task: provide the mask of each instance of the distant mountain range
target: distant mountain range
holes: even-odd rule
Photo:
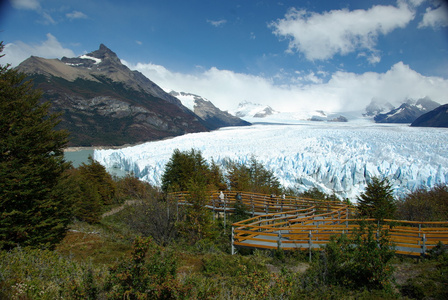
[[[238,107],[233,111],[232,112],[233,115],[240,118],[250,117],[257,118],[263,118],[279,113],[270,107],[271,106],[263,105],[247,101],[243,102],[239,103]]]
[[[107,146],[129,144],[165,138],[195,132],[207,131],[226,126],[245,125],[251,125],[237,118],[226,118],[226,113],[221,111],[210,103],[200,103],[197,113],[184,106],[180,100],[166,92],[153,82],[138,71],[132,71],[122,63],[116,54],[101,43],[98,50],[75,58],[47,59],[32,56],[20,64],[16,69],[27,74],[34,81],[35,87],[43,91],[43,100],[51,102],[53,112],[63,112],[60,128],[66,129],[71,133],[69,146]]]
[[[387,103],[385,106],[391,108],[390,112],[384,113],[380,113],[385,110],[373,102],[366,109],[367,115],[371,115],[377,113],[374,117],[375,123],[410,123],[414,122],[417,118],[426,113],[435,109],[441,105],[439,103],[435,102],[428,98],[423,98],[416,101],[409,100],[401,105],[397,108],[390,107],[391,105]]]

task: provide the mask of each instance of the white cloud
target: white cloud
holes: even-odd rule
[[[212,26],[219,27],[223,26],[223,25],[228,21],[223,19],[221,20],[215,20],[217,21],[211,20],[207,20],[207,23],[211,24]]]
[[[46,12],[42,12],[41,14],[43,18],[43,21],[38,21],[41,23],[46,24],[44,25],[49,25],[56,24],[56,21],[52,18],[50,14]]]
[[[272,106],[275,110],[286,111],[307,111],[320,109],[330,111],[362,110],[369,104],[372,98],[382,99],[397,104],[408,98],[416,99],[427,96],[440,103],[448,103],[448,80],[438,77],[429,77],[421,75],[401,62],[395,64],[385,73],[368,72],[361,74],[340,71],[333,74],[322,72],[303,74],[297,73],[292,84],[284,85],[276,85],[274,79],[212,68],[195,74],[186,74],[173,72],[159,65],[139,63],[135,65],[124,62],[131,68],[139,71],[166,90],[174,90],[194,93],[207,98],[220,108],[226,110],[234,110],[240,102],[245,100]],[[329,80],[324,82],[323,78],[328,76]]]
[[[37,56],[47,58],[60,58],[63,56],[72,57],[76,56],[75,55],[72,50],[63,47],[57,39],[52,34],[48,33],[46,40],[39,44],[27,44],[20,41],[15,42],[6,44],[3,53],[5,55],[1,60],[1,64],[10,63],[14,67],[21,63],[24,60],[32,56]]]
[[[41,8],[38,0],[11,0],[11,3],[14,8],[19,9],[38,10]]]
[[[71,20],[78,19],[86,19],[87,17],[87,15],[82,12],[78,11],[74,11],[70,13],[65,14],[67,15],[65,16]]]
[[[442,27],[447,27],[448,25],[448,6],[444,1],[440,6],[434,9],[429,7],[427,8],[425,13],[421,22],[419,23],[418,28],[431,27],[435,28]]]
[[[273,29],[273,33],[280,37],[289,39],[289,47],[288,51],[292,52],[297,51],[303,53],[308,60],[324,60],[332,58],[335,54],[345,55],[360,50],[367,50],[375,52],[375,48],[379,34],[385,35],[397,28],[404,28],[415,17],[414,12],[403,2],[398,2],[398,6],[384,6],[378,5],[366,10],[361,9],[350,11],[346,9],[329,11],[321,14],[293,8],[288,11],[284,18],[270,24]]]

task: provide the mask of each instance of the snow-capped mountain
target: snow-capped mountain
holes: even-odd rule
[[[43,91],[42,100],[50,102],[52,111],[57,113],[63,112],[59,128],[68,130],[70,134],[70,146],[97,146],[130,144],[180,135],[184,133],[206,131],[211,129],[204,125],[204,121],[187,108],[176,98],[170,95],[141,73],[137,71],[133,71],[123,64],[115,53],[101,43],[99,49],[79,57],[56,59],[47,59],[36,57],[30,57],[18,66],[17,70],[27,74],[34,82],[35,87]]]
[[[264,117],[276,114],[277,112],[274,110],[269,106],[246,101],[242,102],[241,102],[235,110],[231,112],[234,115],[241,118],[264,118]]]
[[[386,111],[390,111],[394,109],[395,107],[391,104],[389,102],[383,103],[377,99],[372,99],[370,103],[365,109],[366,113],[363,115],[372,117],[377,115]]]
[[[189,109],[206,122],[207,127],[211,129],[215,129],[223,127],[232,126],[246,126],[251,125],[250,123],[232,115],[225,111],[223,111],[218,108],[210,101],[200,96],[191,93],[171,91],[170,94],[175,97],[181,101],[183,105]]]
[[[213,159],[215,163],[225,165],[229,159],[245,164],[253,156],[276,175],[284,186],[297,188],[302,191],[314,187],[330,194],[334,192],[340,197],[354,200],[361,193],[372,176],[384,176],[390,180],[398,197],[420,187],[431,187],[436,184],[448,182],[448,135],[446,129],[436,128],[419,128],[396,124],[376,124],[365,119],[359,121],[353,120],[347,123],[336,123],[303,121],[292,125],[256,125],[245,127],[228,127],[209,133],[199,133],[189,134],[167,140],[152,142],[132,147],[115,150],[96,150],[93,157],[108,168],[117,168],[133,173],[140,178],[156,185],[160,184],[165,165],[176,148],[182,151],[194,148],[201,151],[207,160]]]
[[[417,118],[426,113],[435,109],[441,105],[439,103],[435,102],[428,98],[422,98],[417,101],[409,100],[398,107],[393,109],[386,113],[382,113],[378,114],[374,117],[375,122],[380,123],[410,123],[414,122]]]

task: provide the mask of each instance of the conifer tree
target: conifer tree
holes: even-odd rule
[[[387,178],[382,179],[382,180],[377,177],[373,177],[371,182],[367,186],[365,192],[360,195],[358,199],[358,208],[360,215],[366,217],[370,218],[374,218],[378,220],[389,219],[394,218],[395,213],[396,209],[396,201],[393,195],[393,191],[392,187]]]
[[[64,161],[63,150],[67,142],[68,132],[55,130],[58,120],[58,116],[54,114],[49,114],[49,103],[40,104],[41,94],[32,88],[32,83],[25,80],[25,75],[11,69],[9,65],[0,65],[0,248],[9,249],[18,245],[45,246],[50,247],[59,241],[64,237],[70,216],[70,207],[64,196],[64,188],[61,183],[61,176],[69,164]],[[0,53],[4,44],[0,43]]]
[[[164,173],[162,177],[162,190],[166,192],[169,191],[187,191],[191,182],[197,183],[205,181],[210,181],[210,170],[205,159],[202,156],[202,152],[194,149],[188,151],[182,152],[178,149],[175,149],[169,162],[166,164]]]

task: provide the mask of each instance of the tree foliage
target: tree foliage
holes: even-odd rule
[[[99,221],[104,206],[112,204],[116,191],[116,184],[110,175],[103,166],[89,157],[89,164],[83,163],[78,168],[69,170],[68,173],[69,177],[66,183],[71,192],[70,197],[73,208],[73,217],[79,220],[85,221],[89,223],[95,223]]]
[[[444,185],[438,185],[428,190],[421,188],[409,194],[398,201],[397,208],[398,218],[413,221],[444,221],[448,220],[448,185]]]
[[[365,192],[360,195],[358,199],[358,209],[361,216],[370,218],[374,218],[378,220],[389,219],[395,218],[394,217],[396,209],[396,201],[393,195],[393,190],[391,185],[386,178],[381,180],[377,177],[373,177],[371,182],[367,186]]]
[[[33,90],[31,82],[25,80],[25,76],[7,66],[0,66],[0,218],[0,248],[11,248],[17,245],[52,246],[63,238],[70,218],[70,206],[65,200],[65,189],[60,183],[62,179],[61,175],[70,165],[64,161],[63,150],[67,143],[68,133],[54,129],[58,122],[58,115],[49,114],[49,103],[40,104],[41,93]],[[0,43],[1,51],[4,46]]]
[[[117,265],[111,268],[109,276],[106,283],[107,299],[170,299],[183,298],[187,293],[186,287],[179,283],[176,279],[177,262],[171,251],[165,251],[154,243],[149,239],[137,238],[134,243],[133,249],[130,257],[124,260]]]
[[[214,164],[210,167],[202,156],[202,152],[194,149],[182,152],[178,149],[175,149],[168,163],[166,164],[164,173],[162,177],[162,190],[166,192],[169,191],[187,191],[191,183],[204,185],[205,184],[208,189],[213,189],[222,188],[226,185],[223,182],[223,177],[219,167]]]
[[[373,224],[368,225],[361,223],[359,229],[354,232],[351,236],[343,235],[336,237],[332,237],[331,241],[326,247],[320,258],[309,271],[309,275],[315,274],[307,279],[312,279],[316,276],[316,281],[330,286],[335,285],[347,287],[351,289],[359,289],[366,288],[370,290],[377,289],[391,289],[393,274],[393,269],[391,261],[395,254],[393,249],[393,245],[390,241],[388,231],[384,230],[380,227],[376,228]]]
[[[233,163],[230,165],[227,177],[231,190],[271,194],[281,194],[281,187],[279,182],[272,171],[266,169],[262,164],[257,161],[255,157],[252,157],[248,165],[237,163]]]

